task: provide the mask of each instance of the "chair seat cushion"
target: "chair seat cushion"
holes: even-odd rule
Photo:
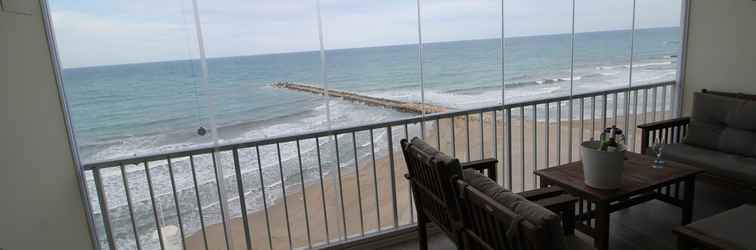
[[[547,240],[547,249],[564,249],[564,237],[560,226],[561,218],[555,213],[508,190],[487,177],[474,170],[463,170],[463,177],[466,182],[477,189],[530,222],[545,229]]]
[[[746,182],[750,184],[756,185],[756,158],[745,157],[741,156],[684,144],[670,144],[664,146],[662,158],[683,163],[702,168],[708,172],[713,174]]]
[[[756,249],[756,238],[752,229],[756,228],[756,206],[750,205],[744,205],[737,208],[729,210],[711,217],[697,221],[686,226],[688,228],[711,237],[727,241],[736,246],[740,246],[744,249]]]

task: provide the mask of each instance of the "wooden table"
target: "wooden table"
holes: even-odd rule
[[[663,168],[651,168],[653,158],[644,155],[628,152],[625,160],[621,188],[613,190],[605,190],[589,187],[584,182],[582,167],[582,162],[569,163],[556,167],[535,171],[536,175],[540,177],[541,187],[546,187],[550,185],[561,187],[567,192],[579,198],[576,220],[576,229],[593,237],[595,248],[602,250],[608,249],[609,244],[610,216],[612,212],[620,210],[655,199],[680,207],[682,211],[682,225],[691,223],[696,175],[704,171],[697,168],[668,160]]]
[[[741,206],[701,220],[692,223],[685,226],[678,227],[674,231],[678,236],[678,250],[688,250],[696,248],[701,249],[723,250],[748,249],[756,249],[756,240],[753,236],[752,230],[756,227],[756,205],[746,205]]]

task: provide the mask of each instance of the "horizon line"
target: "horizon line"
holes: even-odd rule
[[[94,65],[71,67],[61,67],[62,70],[70,70],[103,67],[109,67],[133,65],[178,62],[199,60],[199,58],[188,58],[186,59],[165,60],[159,61],[151,61],[127,63],[107,64]],[[227,56],[207,57],[207,60],[246,57],[263,56],[306,53],[319,53],[320,50],[301,50],[297,51],[292,51],[254,54],[239,55]],[[393,44],[369,46],[342,48],[325,49],[325,51],[339,51],[357,49],[365,49],[376,48],[393,47],[419,45],[416,43],[410,43],[406,44]],[[491,38],[463,39],[464,40],[448,40],[428,42],[423,43],[424,45],[431,44],[437,44],[459,42],[478,41],[500,39],[500,37],[493,37]],[[549,33],[534,35],[507,36],[503,39],[534,37],[551,36],[567,35],[572,33],[568,32],[566,33]],[[620,29],[616,30],[603,30],[595,31],[577,32],[574,34],[585,34],[594,33],[613,32],[628,31],[632,29]],[[674,28],[680,28],[680,26],[661,26],[657,27],[653,27],[638,29],[635,30],[663,29]]]

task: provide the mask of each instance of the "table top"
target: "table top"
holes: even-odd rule
[[[556,185],[591,199],[598,200],[613,200],[653,190],[654,188],[676,182],[684,178],[690,177],[703,172],[703,170],[682,163],[670,161],[666,161],[664,168],[652,168],[653,161],[652,157],[631,152],[625,152],[624,168],[621,187],[613,190],[606,190],[589,187],[584,182],[582,162],[580,161],[565,164],[555,167],[534,171],[534,173],[550,184]]]

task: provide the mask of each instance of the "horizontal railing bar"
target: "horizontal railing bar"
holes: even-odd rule
[[[217,147],[207,146],[191,149],[179,150],[170,152],[150,154],[142,156],[128,157],[86,164],[83,166],[84,170],[92,170],[98,168],[116,167],[122,165],[138,164],[147,161],[152,161],[165,160],[168,158],[180,158],[187,157],[191,155],[208,154],[218,151],[224,151],[236,149],[249,148],[265,145],[271,145],[279,143],[293,142],[297,140],[312,139],[319,137],[325,137],[355,132],[421,122],[423,121],[446,118],[452,118],[458,116],[484,112],[488,112],[556,102],[595,96],[608,95],[621,92],[638,90],[653,89],[664,86],[674,85],[676,81],[668,81],[652,84],[635,86],[627,88],[614,89],[590,92],[574,95],[540,99],[522,102],[471,109],[432,114],[428,114],[424,117],[420,116],[400,119],[385,122],[328,130],[324,130],[287,136],[275,137],[238,143],[231,143],[218,146]]]

